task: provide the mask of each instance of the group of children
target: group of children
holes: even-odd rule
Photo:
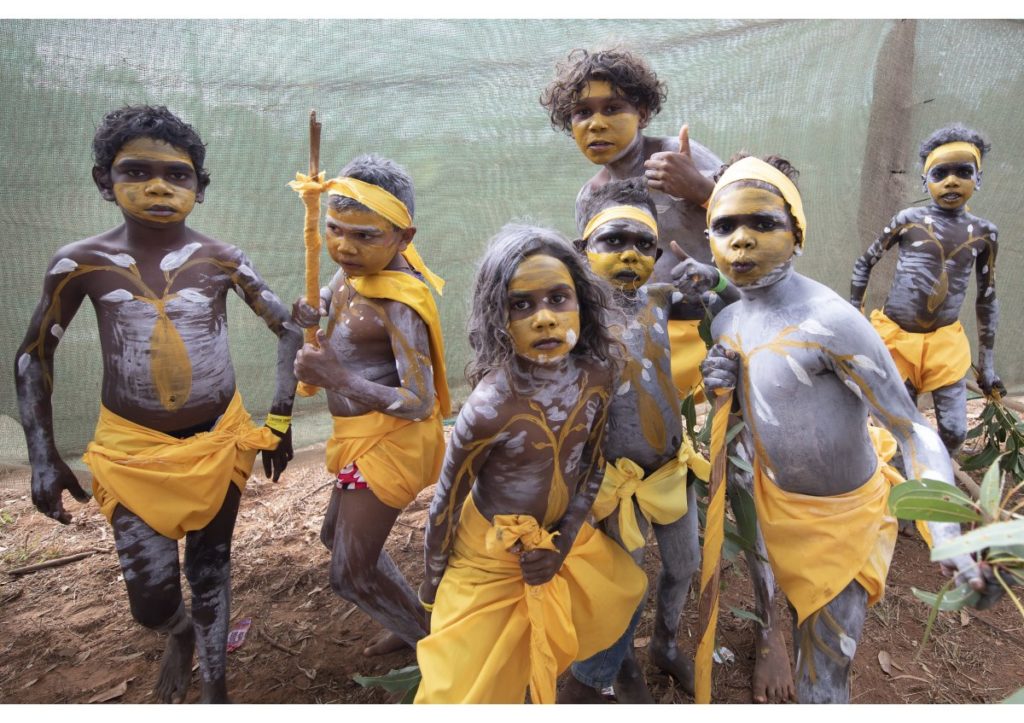
[[[430,289],[444,286],[415,250],[413,183],[402,167],[374,155],[355,158],[334,179],[300,176],[293,185],[313,212],[326,192],[325,242],[338,271],[317,298],[282,304],[240,250],[191,230],[184,222],[210,182],[196,131],[163,108],[126,107],[106,115],[95,136],[93,176],[103,198],[120,206],[124,224],[58,250],[47,269],[42,296],[14,365],[19,403],[33,470],[32,498],[41,511],[66,525],[62,493],[89,498],[57,452],[52,423],[53,356],[61,336],[86,297],[96,308],[103,360],[100,420],[84,458],[93,472],[93,494],[112,525],[133,616],[144,626],[170,634],[155,692],[163,703],[184,699],[198,649],[204,702],[226,702],[225,649],[229,617],[231,536],[242,490],[261,449],[265,473],[276,481],[291,458],[291,411],[297,385],[324,389],[335,425],[325,453],[334,484],[320,539],[331,550],[330,587],[384,627],[367,655],[414,646],[422,675],[416,702],[604,702],[608,686],[620,702],[653,702],[633,653],[635,632],[646,603],[645,547],[652,531],[661,557],[648,659],[693,693],[692,654],[677,645],[677,627],[701,559],[694,480],[711,472],[682,427],[681,398],[727,395],[745,424],[731,444],[753,473],[733,466],[727,484],[755,498],[759,532],[747,559],[756,602],[754,701],[847,701],[850,669],[868,605],[881,597],[896,537],[886,504],[894,436],[907,476],[953,482],[950,459],[964,439],[965,381],[971,353],[957,319],[973,264],[979,282],[979,382],[985,391],[1004,391],[994,369],[996,229],[964,208],[979,179],[985,141],[961,126],[942,130],[923,145],[924,179],[935,203],[899,213],[856,265],[850,304],[791,267],[809,238],[794,168],[782,158],[735,157],[725,166],[682,127],[678,138],[654,138],[642,133],[665,99],[665,87],[642,60],[624,49],[572,52],[540,99],[556,128],[570,132],[585,157],[602,168],[576,197],[577,240],[534,225],[508,224],[490,240],[476,274],[469,325],[471,391],[445,445],[441,420],[451,413],[439,314]],[[278,337],[275,398],[263,427],[254,426],[237,392],[227,342],[225,298],[233,288]],[[423,581],[415,591],[383,548],[400,510],[436,481],[426,527]],[[872,265],[896,243],[901,253],[892,293],[870,323],[858,312]],[[775,609],[776,584],[794,612],[795,667],[791,667]],[[986,590],[983,568],[966,556],[943,564],[977,590]],[[940,434],[919,415],[913,394],[933,393]],[[177,541],[183,537],[192,611],[182,602]],[[960,534],[957,524],[929,523],[934,542]],[[705,316],[714,316],[710,351],[697,331]],[[315,344],[302,345],[302,328],[320,327]]]

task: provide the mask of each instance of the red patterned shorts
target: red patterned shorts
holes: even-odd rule
[[[367,482],[354,462],[347,465],[338,472],[335,485],[338,490],[356,490],[369,488]]]

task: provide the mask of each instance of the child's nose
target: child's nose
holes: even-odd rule
[[[754,237],[746,226],[739,226],[734,233],[729,245],[734,249],[740,250],[753,248],[755,245]]]
[[[162,177],[157,176],[153,178],[147,186],[146,191],[149,193],[165,195],[169,195],[173,193],[173,189],[166,183]]]
[[[639,260],[639,255],[634,248],[629,248],[621,254],[620,258],[623,263],[637,263]]]
[[[542,329],[553,328],[557,323],[557,319],[553,313],[550,310],[542,308],[534,315],[533,326],[536,329]]]

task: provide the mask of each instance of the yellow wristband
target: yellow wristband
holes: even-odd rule
[[[426,603],[420,599],[419,602],[425,611],[429,613],[432,613],[434,607],[434,603]]]
[[[271,413],[267,415],[264,425],[282,434],[287,432],[291,424],[292,417],[283,415],[273,414]]]

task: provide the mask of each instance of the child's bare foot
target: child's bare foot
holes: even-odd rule
[[[562,689],[558,691],[556,698],[556,704],[606,704],[608,701],[602,696],[601,692],[579,681],[570,673],[566,678],[566,682]]]
[[[392,653],[409,647],[407,643],[395,634],[389,631],[384,631],[375,638],[368,646],[363,649],[363,654],[368,657],[377,656]]]
[[[776,626],[765,632],[757,630],[755,644],[755,659],[752,683],[752,698],[755,703],[780,703],[797,700],[790,663],[783,636]]]
[[[627,657],[622,663],[614,685],[615,696],[618,703],[625,704],[651,704],[655,702],[648,689],[641,669],[633,657]]]
[[[191,679],[192,665],[194,649],[194,632],[190,623],[186,631],[179,635],[168,635],[168,642],[162,658],[161,665],[154,691],[160,703],[179,703],[185,700]]]
[[[648,647],[648,655],[652,664],[675,679],[687,694],[692,696],[694,692],[694,665],[689,656],[679,649],[676,641],[658,640],[653,637]]]

